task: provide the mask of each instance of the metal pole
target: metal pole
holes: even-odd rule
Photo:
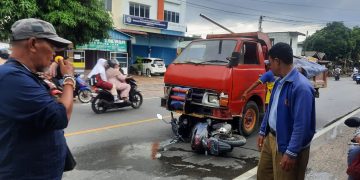
[[[232,34],[234,34],[234,32],[225,27],[213,20],[206,16],[202,14],[200,14],[201,17],[211,22],[216,25],[229,32]]]
[[[259,24],[258,31],[261,32],[262,32],[262,26],[263,16],[260,16],[259,20]]]

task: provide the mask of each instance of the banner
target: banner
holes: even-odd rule
[[[89,43],[84,45],[80,45],[76,46],[76,49],[93,50],[109,51],[118,52],[127,52],[127,46],[126,41],[122,40],[110,39],[105,39],[103,40],[95,40]]]
[[[134,25],[141,26],[149,27],[153,28],[162,29],[167,29],[168,27],[168,22],[164,21],[160,21],[146,18],[133,16],[128,15],[124,15],[124,24]]]

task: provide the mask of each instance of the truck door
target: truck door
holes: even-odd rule
[[[256,42],[248,41],[242,43],[241,47],[240,52],[242,56],[239,65],[233,68],[233,88],[231,100],[234,103],[230,103],[232,107],[230,107],[240,114],[242,113],[242,108],[246,102],[241,102],[240,98],[244,91],[249,87],[256,81],[258,80],[261,75],[265,72],[264,59],[264,54],[263,56],[261,45]],[[253,95],[257,96],[263,100],[264,100],[265,90],[265,86],[261,84],[258,88],[249,93],[249,97]]]

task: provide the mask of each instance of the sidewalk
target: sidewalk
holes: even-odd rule
[[[347,170],[347,161],[348,143],[353,136],[355,128],[349,128],[342,123],[337,126],[324,135],[313,142],[307,171],[306,180],[318,180],[322,179],[331,180],[347,180],[346,168]],[[360,117],[360,115],[358,114],[355,116]]]

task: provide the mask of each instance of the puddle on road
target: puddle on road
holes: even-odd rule
[[[256,166],[257,162],[257,158],[243,158],[224,156],[207,156],[203,154],[198,154],[186,149],[171,147],[156,153],[156,157],[154,160],[154,146],[152,143],[132,144],[123,144],[118,141],[111,141],[113,142],[108,142],[91,145],[75,150],[74,155],[78,164],[76,168],[78,170],[96,171],[103,170],[112,170],[121,169],[129,171],[137,171],[145,174],[149,174],[156,177],[161,177],[186,176],[190,178],[200,178],[211,177],[223,179],[231,179]]]

